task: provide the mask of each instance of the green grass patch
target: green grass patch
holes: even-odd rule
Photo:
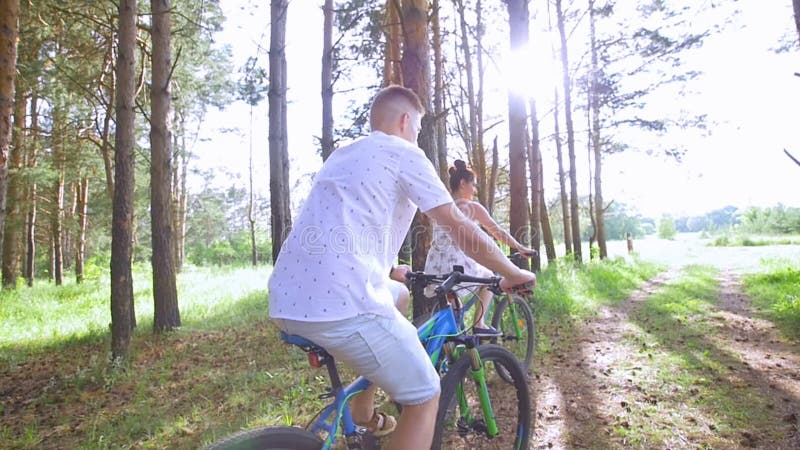
[[[750,437],[761,443],[780,438],[783,431],[781,421],[775,417],[774,406],[762,376],[741,363],[737,354],[726,348],[714,336],[731,332],[717,307],[718,283],[716,270],[708,267],[692,266],[685,269],[680,278],[664,286],[647,300],[629,319],[637,326],[625,339],[632,350],[623,367],[615,367],[615,372],[635,388],[628,392],[623,411],[613,429],[616,436],[628,448],[738,448],[751,446]]]
[[[538,279],[537,286],[534,294],[533,309],[538,322],[540,350],[549,350],[548,336],[552,335],[554,330],[560,328],[570,328],[573,321],[593,314],[599,306],[622,301],[645,280],[651,278],[664,269],[663,265],[637,260],[632,261],[621,258],[600,261],[596,260],[580,265],[564,260],[549,265],[537,275]]]
[[[760,236],[738,235],[731,235],[725,234],[715,238],[707,244],[708,246],[719,247],[752,247],[761,246],[784,245],[800,245],[800,237],[794,236]]]
[[[71,284],[58,288],[45,283],[0,294],[3,327],[0,331],[0,384],[4,398],[0,436],[5,448],[38,448],[45,442],[61,448],[95,449],[126,448],[197,448],[241,429],[265,425],[305,425],[326,402],[317,397],[328,389],[326,372],[309,367],[304,352],[282,343],[267,316],[268,300],[265,288],[269,269],[191,269],[179,275],[179,297],[183,327],[176,332],[158,336],[152,334],[152,306],[149,269],[139,267],[135,277],[136,312],[140,322],[132,341],[132,359],[126,367],[109,366],[109,288],[107,280],[95,279],[82,285]],[[535,297],[540,326],[551,328],[589,314],[602,304],[618,302],[645,280],[662,269],[651,264],[615,260],[574,265],[560,262],[541,273]],[[353,374],[344,369],[342,379],[351,380]]]
[[[31,355],[47,351],[54,351],[69,345],[97,343],[107,338],[110,321],[110,286],[107,278],[93,278],[79,285],[71,279],[65,279],[65,285],[56,287],[53,283],[39,282],[32,288],[22,287],[16,290],[0,290],[0,361],[15,365]],[[270,273],[268,268],[192,268],[178,276],[179,302],[183,325],[194,328],[210,328],[240,324],[256,311],[266,314],[266,281]],[[136,266],[134,272],[135,311],[138,323],[137,333],[149,334],[152,330],[153,305],[151,284],[152,275],[148,266]]]
[[[755,305],[765,311],[768,316],[777,323],[783,332],[795,338],[800,337],[800,268],[786,261],[773,261],[766,263],[767,269],[765,273],[752,274],[745,276],[743,280],[747,294],[751,297]]]

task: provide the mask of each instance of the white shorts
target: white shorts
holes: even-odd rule
[[[417,405],[432,399],[440,390],[440,380],[427,354],[419,341],[416,328],[395,309],[395,317],[389,318],[372,314],[366,314],[343,320],[322,322],[305,322],[283,319],[274,319],[279,328],[287,333],[301,336],[312,341],[322,347],[336,359],[351,367],[381,388],[395,401],[403,405]]]

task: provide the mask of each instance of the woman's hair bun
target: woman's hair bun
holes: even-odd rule
[[[466,163],[462,160],[455,160],[454,163],[455,168],[460,171],[466,171],[467,169]]]

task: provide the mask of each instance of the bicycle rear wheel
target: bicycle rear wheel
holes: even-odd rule
[[[481,405],[478,384],[473,377],[470,357],[466,354],[455,362],[442,380],[442,388],[433,443],[431,449],[435,450],[472,448],[477,449],[514,449],[527,448],[529,439],[533,412],[526,377],[515,357],[505,349],[496,345],[488,344],[477,347],[484,370],[488,397],[493,416],[496,421],[499,433],[491,438],[488,426],[489,421]],[[496,373],[499,366],[509,375],[511,382],[503,381]]]
[[[536,333],[535,320],[531,310],[525,298],[513,293],[504,297],[502,301],[497,304],[492,317],[492,326],[502,332],[502,336],[492,339],[491,343],[496,343],[509,350],[518,360],[524,372],[528,374],[532,366],[536,343]],[[511,381],[507,374],[500,372],[501,377],[507,381]]]
[[[322,440],[308,431],[294,427],[263,427],[241,432],[230,436],[209,446],[206,450],[319,450],[323,444]]]

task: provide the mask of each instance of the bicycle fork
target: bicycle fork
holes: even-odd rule
[[[479,353],[473,342],[468,341],[466,351],[469,355],[470,361],[470,374],[477,389],[486,429],[487,436],[493,437],[499,434],[498,428],[487,387],[484,364],[481,360]],[[461,413],[460,418],[465,427],[475,423],[475,419],[472,417],[462,383],[457,386],[457,396]]]

